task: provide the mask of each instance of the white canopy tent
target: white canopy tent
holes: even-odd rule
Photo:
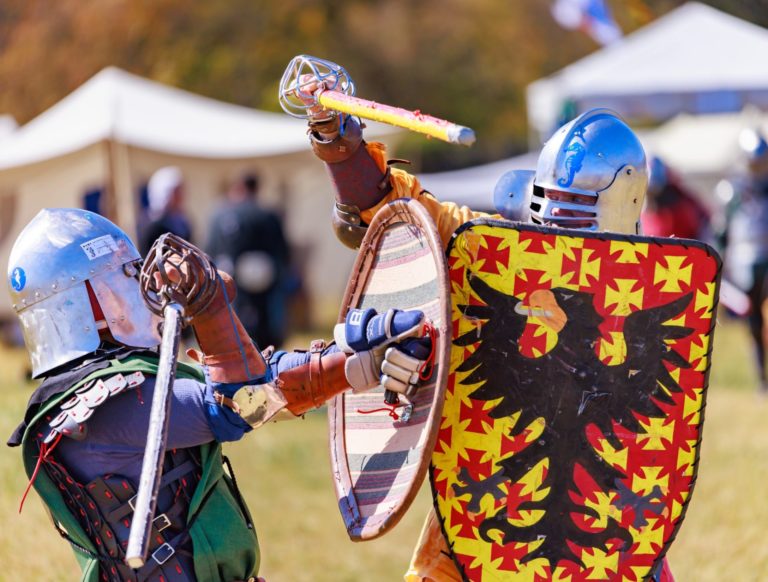
[[[57,104],[18,130],[12,140],[0,145],[0,170],[32,163],[71,153],[99,141],[111,140],[135,147],[187,157],[232,159],[274,155],[306,149],[307,142],[302,121],[281,114],[265,112],[221,102],[157,83],[109,66]]]
[[[95,189],[104,192],[99,210],[133,236],[140,218],[140,189],[156,169],[166,165],[179,165],[185,177],[187,197],[186,203],[198,244],[204,244],[209,217],[221,192],[245,170],[259,174],[263,202],[285,212],[287,234],[298,250],[306,256],[305,283],[312,298],[338,306],[355,253],[342,251],[329,225],[333,190],[322,163],[312,156],[304,122],[284,115],[228,104],[153,82],[114,68],[106,68],[40,116],[0,138],[0,253],[4,269],[11,246],[22,227],[44,206],[84,207],[84,194]],[[367,138],[377,138],[393,146],[401,130],[370,122],[366,131]],[[5,293],[0,300],[0,319],[11,309]]]
[[[501,176],[508,171],[522,169],[535,170],[539,152],[537,151],[510,158],[486,164],[457,170],[437,173],[427,173],[418,175],[421,185],[442,201],[448,201],[463,205],[479,211],[494,212],[493,199],[494,189]]]
[[[0,115],[0,141],[7,137],[17,129],[18,125],[14,117],[5,113],[4,115]]]
[[[768,30],[696,2],[689,2],[620,40],[568,66],[554,74],[530,84],[526,90],[529,124],[539,142],[548,138],[556,127],[566,104],[570,104],[578,113],[593,107],[610,107],[632,122],[657,122],[668,119],[681,112],[704,113],[738,111],[749,104],[768,109]]]

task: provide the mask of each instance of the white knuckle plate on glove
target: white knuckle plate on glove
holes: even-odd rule
[[[399,394],[406,394],[409,390],[411,384],[407,384],[397,379],[387,375],[383,375],[381,378],[381,385],[386,389]]]
[[[424,362],[395,348],[390,348],[385,352],[385,356],[381,366],[381,371],[384,376],[382,379],[382,385],[389,389],[400,393],[404,393],[409,389],[409,385],[415,385],[419,380],[419,371]],[[387,386],[387,381],[391,382],[394,386]]]
[[[385,315],[385,322],[387,339],[383,345],[386,346],[410,337],[420,337],[423,335],[424,323],[425,318],[423,314],[420,320],[411,327],[394,336],[392,330],[394,317],[397,310],[393,309],[389,309]]]
[[[402,382],[414,384],[418,381],[418,372],[411,372],[411,371],[396,365],[389,361],[385,360],[382,364],[381,369],[382,374],[394,377]]]

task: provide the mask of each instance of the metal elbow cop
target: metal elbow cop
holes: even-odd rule
[[[589,223],[584,229],[630,233],[639,233],[639,218],[648,182],[648,173],[645,152],[635,133],[613,112],[607,109],[595,109],[586,112],[559,129],[544,146],[538,161],[531,203],[531,222],[543,224],[551,224],[567,228],[571,225]],[[545,189],[581,196],[584,202],[556,200],[545,197]],[[579,216],[569,216],[570,211]]]
[[[12,304],[20,320],[26,345],[31,357],[33,377],[38,377],[55,368],[94,351],[100,344],[100,327],[106,327],[114,340],[128,346],[146,348],[159,345],[158,320],[145,306],[139,287],[138,274],[141,256],[129,237],[105,217],[84,210],[59,208],[42,210],[24,229],[16,240],[9,257],[8,280]],[[96,320],[89,293],[89,287],[104,316],[103,324]]]

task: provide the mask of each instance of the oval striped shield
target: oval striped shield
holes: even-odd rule
[[[384,388],[358,394],[348,392],[336,397],[328,406],[332,464],[340,510],[350,538],[357,541],[376,538],[394,526],[409,507],[426,475],[439,424],[448,369],[450,308],[447,271],[442,245],[431,217],[417,201],[402,199],[391,202],[377,213],[362,243],[342,305],[339,321],[343,322],[350,308],[373,308],[382,313],[390,308],[423,310],[436,330],[436,352],[432,375],[405,406],[394,409],[384,406]]]

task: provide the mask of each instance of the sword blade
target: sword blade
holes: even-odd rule
[[[160,349],[159,364],[151,407],[147,439],[127,548],[125,562],[132,568],[137,569],[145,565],[149,544],[149,536],[155,512],[166,446],[169,420],[172,391],[176,371],[182,324],[183,307],[176,303],[171,303],[164,308],[163,315],[164,319],[162,339]]]
[[[330,90],[325,90],[320,93],[317,99],[320,104],[329,109],[407,129],[446,141],[450,143],[469,146],[475,142],[475,134],[472,129],[416,111],[412,111],[375,102],[351,96],[344,93]]]

